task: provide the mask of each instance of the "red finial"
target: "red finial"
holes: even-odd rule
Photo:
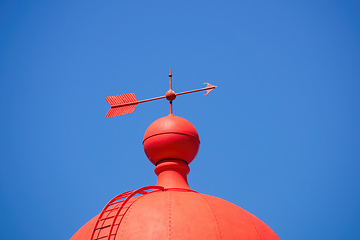
[[[171,114],[155,121],[148,127],[144,135],[143,145],[145,153],[149,160],[155,165],[156,165],[155,172],[158,177],[157,185],[167,188],[184,188],[189,189],[187,181],[187,175],[190,170],[188,166],[191,163],[198,153],[200,142],[198,134],[194,126],[186,119]]]

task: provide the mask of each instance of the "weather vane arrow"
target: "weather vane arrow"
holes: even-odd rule
[[[143,100],[137,100],[134,93],[123,94],[114,96],[109,96],[104,99],[109,103],[111,107],[105,116],[106,118],[123,115],[132,113],[137,105],[137,104],[166,98],[170,103],[170,112],[172,115],[172,101],[175,100],[176,96],[197,92],[201,91],[205,91],[207,92],[203,95],[207,95],[210,91],[218,87],[207,83],[203,83],[208,85],[203,88],[182,92],[176,94],[172,89],[172,74],[170,68],[169,79],[169,85],[170,85],[169,89],[164,96],[157,97]]]

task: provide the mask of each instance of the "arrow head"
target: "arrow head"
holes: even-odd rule
[[[218,87],[216,86],[208,83],[204,83],[204,84],[208,84],[207,85],[204,90],[206,90],[206,93],[204,95],[210,94],[208,93],[210,92],[216,88]]]

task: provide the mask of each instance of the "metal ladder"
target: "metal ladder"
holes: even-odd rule
[[[113,198],[104,208],[101,213],[100,213],[91,236],[91,240],[114,240],[122,220],[124,217],[127,211],[131,206],[134,202],[144,195],[147,194],[153,190],[162,190],[165,188],[158,186],[148,186],[136,190],[125,192]],[[141,195],[136,198],[133,197],[136,195]]]

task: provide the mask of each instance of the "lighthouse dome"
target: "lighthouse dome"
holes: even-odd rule
[[[188,164],[195,158],[199,147],[199,137],[194,126],[184,118],[171,115],[159,119],[149,126],[144,136],[143,144],[145,152],[150,161],[155,165],[155,172],[158,177],[156,186],[151,186],[123,193],[117,196],[106,205],[101,213],[87,223],[74,234],[71,240],[98,240],[102,239],[115,240],[132,240],[136,239],[147,240],[217,240],[221,239],[248,240],[275,240],[280,238],[265,223],[255,216],[238,206],[220,198],[200,193],[191,189],[188,184],[187,177],[189,170]]]

